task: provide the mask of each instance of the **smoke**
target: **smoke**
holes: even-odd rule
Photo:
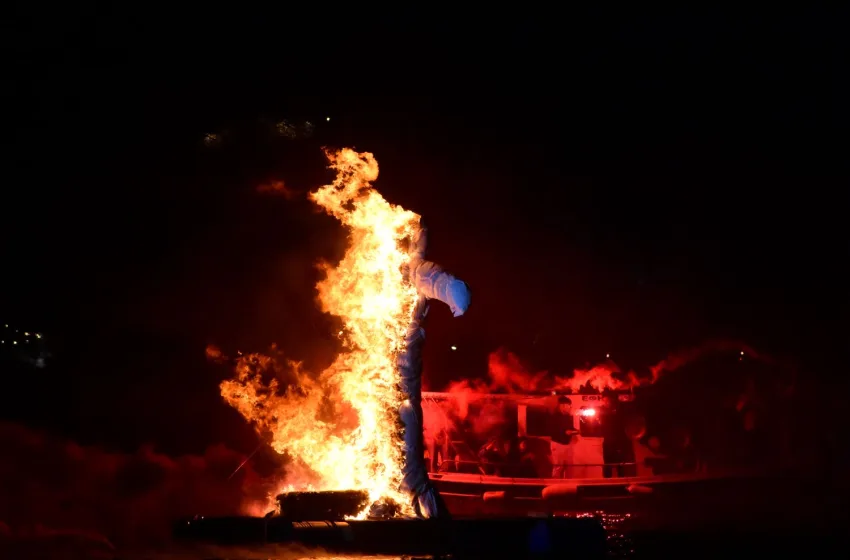
[[[707,341],[697,346],[675,352],[649,368],[651,375],[649,382],[654,384],[663,374],[673,372],[709,354],[725,352],[737,352],[742,357],[768,364],[778,364],[777,360],[768,355],[758,352],[748,345],[739,341],[718,339]]]
[[[434,411],[425,417],[425,428],[437,431],[444,428],[446,421],[456,427],[465,422],[468,429],[480,437],[493,433],[501,404],[497,401],[483,401],[474,418],[469,417],[470,405],[481,401],[483,396],[491,394],[568,393],[599,393],[610,390],[626,391],[654,384],[666,375],[712,354],[733,353],[740,357],[775,365],[776,360],[739,341],[721,340],[708,340],[696,346],[675,351],[640,374],[634,371],[624,371],[611,359],[594,366],[574,369],[568,376],[551,375],[546,371],[535,372],[516,355],[504,348],[499,348],[488,356],[487,379],[465,379],[450,383],[446,390],[453,398],[443,403],[440,419]]]
[[[220,364],[225,363],[228,359],[222,352],[220,348],[214,345],[208,345],[205,350],[206,356],[208,360],[214,363]]]
[[[0,423],[0,479],[3,489],[3,498],[0,502],[0,539],[6,544],[47,538],[51,540],[100,542],[103,547],[145,545],[169,542],[173,522],[178,518],[197,515],[265,514],[274,481],[263,479],[247,463],[232,477],[227,479],[245,458],[243,454],[220,445],[212,446],[202,455],[166,456],[146,446],[131,454],[112,453],[101,449],[52,438],[16,424]]]
[[[551,375],[546,371],[534,372],[515,354],[502,347],[488,355],[488,364],[487,379],[453,381],[447,389],[457,400],[457,415],[462,419],[466,417],[469,404],[484,394],[526,394],[538,392],[570,392],[616,390],[630,389],[646,382],[632,371],[624,375],[612,360],[587,369],[575,369],[570,376]]]
[[[631,390],[656,383],[664,376],[711,355],[724,353],[737,354],[741,360],[745,357],[750,360],[771,364],[778,363],[773,357],[758,352],[748,345],[739,341],[722,339],[707,340],[696,346],[686,348],[675,351],[655,364],[650,366],[641,375],[633,371],[624,372],[611,360],[587,369],[575,369],[570,377],[556,377],[550,390],[561,391],[580,392],[590,390],[601,392],[608,390]]]
[[[497,432],[504,423],[505,415],[504,404],[498,401],[482,401],[474,416],[469,416],[470,405],[481,400],[483,395],[492,394],[506,394],[534,392],[546,384],[547,371],[532,372],[520,359],[517,355],[501,347],[488,356],[488,379],[462,380],[450,383],[447,390],[453,398],[443,403],[439,417],[434,413],[425,416],[425,429],[437,432],[444,428],[446,423],[455,428],[465,421],[468,425],[466,429],[480,437],[486,437]]]
[[[570,376],[551,376],[545,371],[533,373],[522,362],[519,357],[503,348],[491,353],[488,360],[488,381],[462,381],[453,383],[449,388],[449,392],[477,391],[485,393],[523,393],[551,391],[564,392],[602,392],[608,390],[630,390],[655,383],[664,376],[712,354],[729,353],[738,354],[742,358],[769,364],[778,364],[777,359],[757,351],[747,344],[733,340],[718,339],[706,341],[696,346],[675,351],[657,363],[648,367],[644,373],[640,374],[632,370],[625,372],[611,359],[588,368],[575,368]]]
[[[273,180],[268,183],[260,184],[256,189],[258,193],[281,196],[287,200],[293,200],[299,196],[299,193],[291,189],[281,180]]]
[[[528,392],[537,391],[548,372],[531,373],[521,362],[518,356],[502,348],[488,355],[488,371],[491,389],[496,390],[502,389],[510,393],[517,392]]]
[[[499,348],[488,356],[488,377],[485,381],[481,379],[471,380],[466,379],[450,383],[447,389],[455,398],[458,403],[458,414],[462,419],[466,417],[469,403],[481,394],[504,393],[508,394],[533,392],[545,385],[546,371],[533,373],[525,366],[517,355],[503,348]]]
[[[550,390],[555,391],[577,393],[589,389],[595,392],[602,392],[608,390],[628,390],[641,385],[645,382],[633,372],[623,375],[620,369],[615,363],[609,361],[587,369],[575,369],[570,377],[555,377]]]

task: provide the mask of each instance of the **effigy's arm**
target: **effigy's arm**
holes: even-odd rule
[[[410,278],[419,293],[426,298],[439,300],[449,306],[453,315],[457,317],[463,315],[469,307],[471,296],[470,290],[466,283],[446,272],[438,264],[415,257],[410,264]]]

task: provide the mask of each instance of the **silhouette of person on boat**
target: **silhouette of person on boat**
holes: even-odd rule
[[[603,476],[607,478],[633,475],[634,451],[633,446],[626,432],[625,417],[619,406],[619,401],[613,393],[609,392],[605,394],[605,410],[602,425]]]
[[[561,396],[558,400],[558,406],[551,417],[550,426],[550,435],[551,441],[550,446],[552,466],[552,478],[566,478],[570,471],[570,467],[574,462],[574,445],[575,439],[579,432],[575,427],[575,420],[572,410],[572,401],[569,397]]]
[[[482,472],[486,475],[499,476],[510,476],[509,468],[511,464],[516,462],[515,455],[512,443],[510,439],[500,436],[490,440],[479,450],[479,460]]]

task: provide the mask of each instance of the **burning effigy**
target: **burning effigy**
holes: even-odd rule
[[[259,354],[244,355],[237,360],[236,375],[220,384],[222,397],[269,439],[272,448],[292,459],[283,490],[292,491],[331,491],[360,490],[369,495],[359,516],[365,516],[378,503],[393,503],[395,513],[431,517],[444,512],[434,489],[430,486],[423,456],[421,392],[423,324],[431,298],[447,303],[456,317],[464,313],[469,303],[469,287],[424,258],[427,234],[418,215],[386,201],[371,185],[378,175],[378,163],[372,154],[345,149],[326,153],[336,180],[312,192],[308,197],[347,228],[348,249],[336,266],[324,265],[325,278],[316,286],[322,311],[341,318],[343,350],[325,371],[311,376],[297,364]]]
[[[411,258],[407,268],[411,284],[416,288],[418,295],[417,304],[405,337],[405,351],[400,355],[399,364],[402,391],[405,397],[401,410],[401,418],[404,425],[404,441],[405,457],[403,487],[413,496],[414,510],[418,516],[431,517],[445,516],[448,512],[437,492],[430,483],[424,457],[422,393],[422,347],[424,343],[424,331],[422,324],[428,313],[430,301],[435,299],[448,305],[455,317],[463,315],[468,308],[470,301],[470,290],[466,284],[445,271],[435,263],[425,260],[427,241],[427,231],[422,223],[412,239],[409,252]]]

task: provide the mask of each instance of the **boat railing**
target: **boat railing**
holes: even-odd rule
[[[444,459],[437,467],[437,472],[442,473],[478,474],[490,476],[506,476],[522,476],[515,473],[536,471],[533,475],[528,476],[525,478],[552,478],[550,477],[540,477],[537,473],[536,468],[525,462],[510,461],[500,462],[478,460]],[[561,467],[568,469],[591,467],[609,468],[613,470],[637,466],[636,462],[618,462],[614,463],[548,463],[550,468]]]

